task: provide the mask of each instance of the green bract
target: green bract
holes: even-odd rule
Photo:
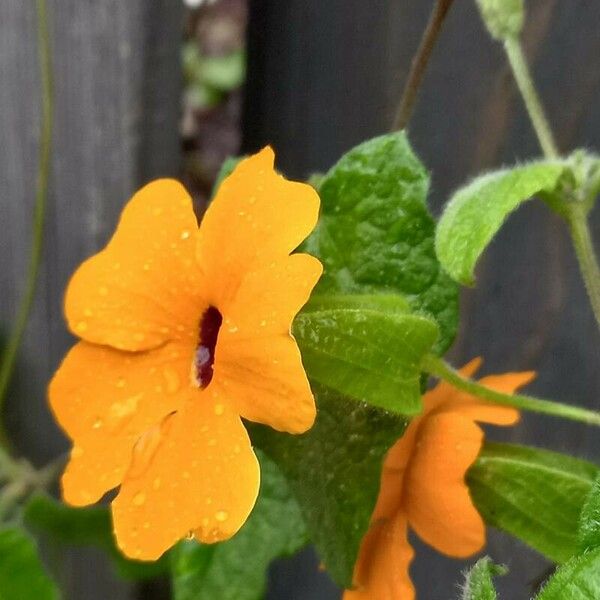
[[[525,15],[524,4],[523,0],[477,0],[477,4],[485,24],[492,37],[499,41],[503,41],[508,38],[518,36],[521,32],[523,25]]]
[[[438,257],[444,268],[453,279],[466,285],[471,285],[474,281],[474,269],[478,259],[511,212],[524,202],[533,196],[540,193],[551,194],[555,191],[561,177],[568,167],[566,163],[555,161],[541,161],[509,169],[496,171],[477,178],[454,194],[445,208],[436,232],[436,249]]]
[[[298,506],[290,492],[288,484],[274,463],[259,452],[261,468],[261,486],[258,500],[249,518],[240,531],[230,540],[212,545],[202,545],[194,541],[180,543],[171,553],[174,600],[259,600],[264,597],[266,585],[266,573],[271,560],[280,556],[291,555],[307,543],[305,526]]]
[[[578,544],[577,533],[580,512],[599,469],[591,463],[550,451],[503,444],[487,443],[476,462],[468,472],[467,481],[474,503],[486,522],[515,536],[551,559],[559,563],[567,560],[576,552]]]
[[[496,600],[497,596],[492,577],[504,575],[508,570],[504,567],[493,563],[489,557],[484,557],[478,561],[466,574],[462,593],[461,600]]]
[[[441,269],[434,251],[434,222],[426,207],[429,178],[425,168],[414,154],[404,133],[394,133],[370,140],[349,151],[322,179],[319,188],[322,203],[319,224],[302,249],[322,260],[325,270],[317,289],[316,294],[396,294],[402,296],[414,311],[433,316],[441,329],[436,348],[440,353],[447,349],[456,333],[458,298],[456,286]]]
[[[5,600],[27,599],[44,600],[58,600],[60,596],[58,589],[46,573],[37,553],[37,549],[33,540],[21,529],[11,527],[0,530],[0,599]]]
[[[252,426],[250,430],[253,443],[263,449],[279,466],[286,476],[299,503],[306,522],[310,538],[314,542],[326,568],[335,581],[343,587],[351,587],[353,570],[362,538],[368,527],[378,493],[383,457],[389,448],[403,433],[407,423],[405,419],[344,397],[338,393],[315,384],[314,389],[318,402],[318,416],[314,427],[305,434],[293,436],[260,426]]]

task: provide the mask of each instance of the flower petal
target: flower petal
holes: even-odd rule
[[[258,493],[260,477],[258,461],[251,448],[249,437],[239,418],[227,403],[223,402],[207,389],[191,402],[186,403],[182,410],[167,418],[151,443],[135,448],[132,465],[126,475],[117,498],[113,502],[113,519],[118,545],[127,556],[144,560],[154,560],[191,531],[201,542],[212,543],[226,539],[234,535],[244,523],[253,507]]]
[[[454,557],[467,557],[481,549],[485,541],[485,530],[483,520],[473,505],[465,479],[465,474],[478,455],[483,439],[483,432],[473,421],[456,413],[435,413],[424,420],[419,429],[417,443],[404,481],[405,489],[404,504],[410,524],[423,540],[441,552]]]
[[[343,600],[415,600],[415,590],[409,575],[409,567],[414,556],[414,552],[407,539],[407,521],[405,515],[399,513],[394,519],[388,522],[379,522],[371,528],[364,538],[355,570],[355,579],[356,589],[344,591]]]
[[[156,180],[138,191],[125,207],[116,231],[106,248],[83,263],[72,277],[66,293],[65,310],[69,327],[73,333],[87,341],[133,351],[155,348],[168,340],[197,335],[198,318],[206,306],[201,299],[202,287],[199,270],[195,261],[195,243],[198,227],[191,200],[185,189],[176,180]]]
[[[299,349],[294,339],[288,334],[254,340],[241,340],[235,344],[229,343],[218,349],[215,376],[234,403],[240,415],[248,420],[265,424],[275,429],[292,433],[301,433],[309,429],[313,424],[316,414],[315,402],[301,360]]]
[[[319,197],[315,190],[307,184],[288,181],[274,171],[274,152],[268,147],[258,153],[240,162],[231,175],[224,180],[202,220],[197,249],[198,262],[211,284],[211,295],[208,300],[211,304],[220,308],[227,305],[237,292],[237,288],[248,273],[290,253],[304,240],[316,225],[319,207]]]
[[[140,353],[127,353],[81,341],[69,351],[49,386],[50,404],[57,420],[74,443],[71,459],[62,481],[65,500],[73,505],[84,505],[96,501],[106,492],[119,484],[130,461],[133,446],[142,433],[159,422],[167,415],[181,406],[185,398],[198,392],[189,385],[189,373],[194,350],[192,346],[181,343],[171,343],[152,351]]]
[[[247,274],[241,283],[236,294],[229,303],[218,307],[224,317],[223,329],[220,334],[220,341],[225,345],[234,344],[238,341],[290,334],[293,319],[308,300],[313,289],[322,273],[322,266],[318,259],[306,254],[296,254],[275,259],[262,267]]]

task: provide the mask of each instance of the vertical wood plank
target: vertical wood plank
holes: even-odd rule
[[[52,36],[52,57],[55,93],[52,175],[47,217],[44,256],[36,301],[21,352],[17,376],[11,389],[7,412],[8,426],[23,453],[39,464],[65,450],[66,442],[53,423],[46,402],[46,384],[72,340],[65,330],[62,314],[62,295],[69,277],[78,264],[105,244],[114,228],[121,208],[135,188],[152,177],[179,174],[179,141],[178,128],[180,89],[179,59],[183,3],[170,1],[118,0],[49,0],[48,11]],[[0,3],[0,245],[0,331],[8,331],[22,293],[29,250],[40,122],[35,3],[7,0]],[[132,586],[118,582],[99,552],[78,550],[61,557],[67,598],[96,600],[133,598]]]

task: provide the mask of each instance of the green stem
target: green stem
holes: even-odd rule
[[[446,381],[455,387],[470,394],[484,399],[489,402],[525,410],[581,422],[588,424],[600,426],[600,413],[582,408],[524,395],[516,394],[510,395],[493,390],[462,376],[442,359],[433,355],[426,355],[423,365],[423,369],[432,375]]]
[[[39,64],[41,83],[41,105],[42,111],[39,153],[39,166],[37,178],[36,197],[34,211],[32,249],[27,275],[25,291],[18,310],[14,327],[2,357],[0,368],[0,411],[2,410],[9,383],[14,369],[18,350],[24,334],[33,303],[42,253],[45,212],[49,174],[52,125],[52,84],[50,58],[50,46],[47,19],[46,0],[37,0],[38,29],[37,33]],[[0,444],[7,445],[7,439],[4,427],[0,425]]]
[[[595,254],[588,221],[587,212],[582,206],[573,203],[567,206],[567,219],[573,243],[579,263],[581,272],[595,317],[600,328],[600,268]]]
[[[515,79],[542,149],[547,158],[557,158],[559,153],[542,104],[533,83],[531,75],[523,51],[522,46],[518,38],[513,36],[508,38],[504,41],[505,50]]]

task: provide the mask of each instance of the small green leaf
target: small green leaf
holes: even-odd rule
[[[307,543],[306,531],[300,510],[289,489],[288,484],[276,465],[259,452],[261,467],[261,485],[259,497],[251,515],[238,534],[228,541],[212,545],[201,545],[194,541],[181,543],[172,551],[171,566],[173,580],[174,600],[259,600],[264,597],[267,571],[270,563],[274,558],[292,555]]]
[[[579,544],[579,550],[583,552],[600,547],[600,474],[596,479],[586,500],[583,507],[580,518],[578,538]]]
[[[565,562],[576,552],[578,523],[582,507],[598,472],[598,468],[589,462],[545,450],[502,444],[487,443],[476,462],[468,472],[467,480],[474,503],[486,522],[513,535],[556,562]]]
[[[394,133],[370,140],[350,150],[323,178],[320,184],[321,216],[317,227],[302,249],[322,260],[325,272],[317,287],[317,294],[396,294],[404,298],[413,310],[434,317],[439,324],[441,333],[435,349],[440,353],[447,349],[455,334],[457,323],[458,295],[456,286],[441,269],[434,250],[434,222],[427,209],[426,202],[429,180],[427,172],[413,152],[404,133]]]
[[[343,309],[317,310],[301,314],[295,319],[293,331],[301,350],[303,362],[311,382],[317,382],[346,396],[394,412],[406,415],[414,415],[422,410],[420,383],[422,357],[430,350],[436,339],[438,331],[436,323],[428,318],[395,312],[389,313],[368,309]]]
[[[503,41],[508,38],[517,37],[520,35],[523,26],[525,15],[524,4],[523,0],[477,0],[477,4],[479,8],[482,18],[491,36],[498,41]]]
[[[483,557],[466,573],[464,586],[462,591],[461,600],[497,600],[497,594],[493,582],[493,577],[505,575],[507,571],[506,567],[494,564],[489,557]]]
[[[445,270],[457,281],[467,285],[474,284],[474,269],[478,259],[510,213],[525,201],[537,194],[544,193],[551,194],[555,189],[567,167],[566,163],[542,161],[522,166],[490,173],[477,178],[466,186],[458,190],[449,201],[439,222],[436,234],[436,251]]]
[[[362,538],[368,527],[378,494],[383,458],[390,446],[403,434],[407,421],[389,413],[348,399],[317,384],[312,387],[317,397],[318,415],[314,427],[303,435],[289,435],[261,426],[251,426],[251,436],[254,444],[263,449],[279,466],[288,479],[301,508],[311,539],[315,544],[328,571],[339,585],[347,588],[351,587],[353,570]]]
[[[29,599],[42,600],[57,600],[60,596],[58,589],[55,584],[48,576],[39,558],[36,545],[32,538],[24,531],[15,527],[0,529],[0,600],[25,600]]]
[[[559,568],[555,575],[550,579],[536,598],[540,600],[598,600],[600,596],[600,547],[586,553],[575,557]]]
[[[107,507],[97,506],[82,508],[76,508],[65,505],[46,495],[40,494],[32,497],[25,508],[24,517],[27,524],[33,529],[50,535],[54,541],[72,545],[89,545],[101,548],[112,558],[119,574],[128,579],[144,579],[154,577],[165,572],[168,567],[168,561],[165,556],[156,562],[143,562],[130,560],[125,557],[116,546],[112,530],[112,524],[110,512]]]

